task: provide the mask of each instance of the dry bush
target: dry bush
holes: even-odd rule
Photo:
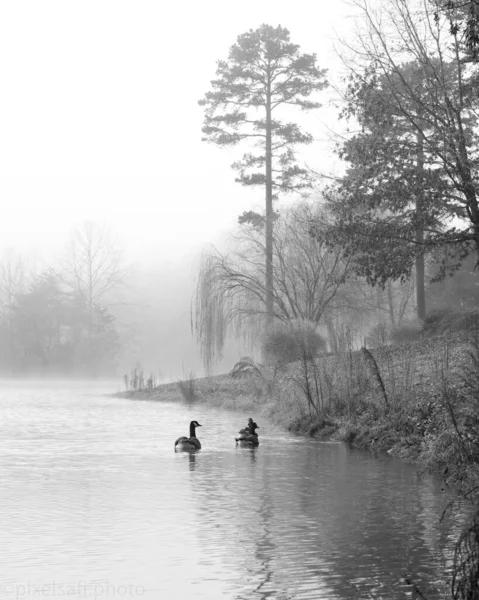
[[[412,320],[410,321],[406,321],[395,327],[391,330],[390,337],[391,341],[395,344],[401,344],[408,343],[416,341],[420,338],[421,334],[421,323],[417,320]]]
[[[479,332],[479,310],[475,310],[466,312],[458,312],[447,309],[432,311],[425,319],[422,329],[422,336],[427,337],[448,334],[452,334],[460,332]]]
[[[243,357],[234,365],[229,374],[231,378],[236,379],[254,377],[264,378],[261,368],[263,367],[250,357]]]
[[[390,329],[386,323],[380,322],[370,329],[365,339],[365,343],[368,347],[373,348],[387,345],[390,341]]]
[[[190,371],[183,380],[179,379],[177,383],[177,387],[184,399],[189,402],[196,400],[197,398],[196,381],[194,372]]]

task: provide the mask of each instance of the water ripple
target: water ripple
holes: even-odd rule
[[[369,598],[406,599],[409,593],[399,574],[406,570],[432,599],[439,598],[458,523],[451,519],[439,526],[438,517],[449,498],[434,479],[417,480],[414,469],[388,457],[376,459],[336,443],[321,443],[286,434],[256,415],[261,424],[260,447],[253,449],[237,448],[233,435],[246,424],[246,416],[199,406],[115,400],[97,391],[62,385],[33,387],[0,385],[0,471],[2,484],[0,562],[8,575],[0,595],[27,596],[28,585],[45,585],[43,596],[60,595],[60,589],[71,598],[93,597],[93,590],[111,597],[129,589],[123,597],[172,598],[188,594],[189,598],[240,600],[287,600]],[[201,421],[202,450],[195,454],[173,452],[174,439],[187,433],[192,418]]]

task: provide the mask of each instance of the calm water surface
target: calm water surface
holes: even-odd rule
[[[121,598],[174,599],[184,597],[209,600],[276,599],[280,600],[378,598],[393,600],[410,597],[408,588],[401,582],[401,571],[407,571],[431,598],[442,598],[444,577],[459,524],[450,519],[440,525],[437,520],[450,497],[432,477],[418,482],[414,468],[387,457],[378,459],[336,443],[323,443],[287,434],[258,416],[261,445],[255,450],[235,448],[234,436],[250,416],[199,406],[118,400],[103,395],[116,388],[65,384],[0,384],[0,598]],[[204,425],[197,432],[204,448],[195,455],[173,453],[174,439],[186,434],[192,418]]]

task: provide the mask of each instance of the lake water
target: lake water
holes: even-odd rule
[[[450,518],[439,525],[440,514],[451,497],[434,478],[417,479],[414,468],[388,457],[376,458],[338,443],[323,443],[286,433],[257,415],[261,445],[255,450],[236,448],[234,437],[250,415],[185,404],[121,400],[105,396],[117,386],[70,384],[0,384],[0,598],[115,598],[237,600],[369,599],[409,599],[411,590],[401,581],[401,572],[408,572],[431,600],[440,597],[459,523]],[[197,431],[203,447],[197,454],[174,453],[175,438],[187,435],[193,418],[204,426]]]

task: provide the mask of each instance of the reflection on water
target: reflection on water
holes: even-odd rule
[[[239,448],[233,438],[243,425],[244,415],[219,411],[203,406],[124,401],[104,396],[105,390],[57,385],[0,387],[0,472],[2,485],[0,555],[3,581],[0,596],[28,596],[42,585],[42,596],[95,597],[189,598],[220,599],[315,599],[384,598],[388,600],[408,598],[408,590],[401,580],[401,572],[406,571],[431,599],[440,598],[458,525],[451,518],[440,526],[437,519],[449,498],[432,477],[418,482],[413,468],[387,457],[375,459],[365,453],[350,451],[345,445],[307,440],[287,434],[260,418],[261,442],[258,448]],[[174,453],[173,443],[192,419],[200,420],[202,450],[196,453]]]

